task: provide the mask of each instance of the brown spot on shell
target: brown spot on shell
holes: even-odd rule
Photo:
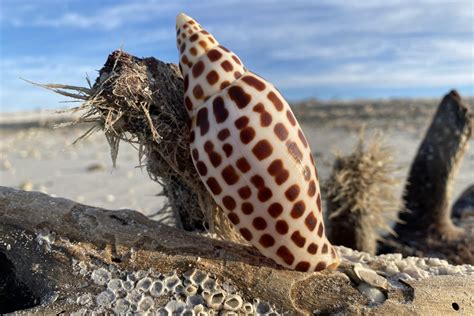
[[[285,191],[285,195],[289,201],[294,201],[298,196],[300,192],[300,188],[299,185],[295,184],[294,184]]]
[[[230,99],[234,101],[238,108],[242,109],[248,105],[251,99],[251,95],[246,93],[242,87],[236,86],[231,86],[228,91],[228,96],[229,94]]]
[[[236,213],[232,212],[230,214],[229,212],[227,216],[231,222],[235,225],[239,224],[240,223],[240,219],[238,215]]]
[[[233,55],[232,54],[232,58],[237,64],[242,65],[242,64],[238,58],[237,56]]]
[[[274,218],[276,218],[283,212],[283,208],[281,204],[276,202],[271,204],[268,209],[268,213]]]
[[[222,148],[225,153],[226,157],[230,157],[232,155],[233,149],[232,145],[231,145],[227,143],[225,144],[224,144]]]
[[[267,95],[268,99],[272,102],[275,107],[277,111],[282,111],[283,109],[283,104],[279,97],[273,92],[271,90]]]
[[[315,228],[317,224],[317,219],[314,215],[313,212],[311,212],[306,216],[305,223],[305,224],[310,231],[313,231]]]
[[[253,205],[250,203],[245,202],[243,203],[242,204],[241,208],[242,212],[246,215],[249,215],[253,213],[254,209]]]
[[[321,197],[319,193],[318,192],[317,201],[317,206],[320,213],[322,210],[321,201]]]
[[[184,91],[186,92],[188,90],[189,84],[189,76],[187,73],[184,78]]]
[[[201,176],[206,176],[208,171],[207,172],[207,168],[204,162],[200,161],[197,161],[196,164],[196,168],[198,172]]]
[[[295,231],[291,236],[292,241],[298,246],[298,247],[303,248],[306,242],[306,238],[301,235],[299,231]]]
[[[298,136],[300,140],[306,149],[307,147],[308,149],[308,144],[306,139],[301,129],[299,129],[298,132]]]
[[[328,245],[326,244],[324,244],[322,248],[321,254],[322,253],[323,254],[327,254],[328,252]]]
[[[223,71],[229,72],[233,70],[233,66],[232,65],[229,61],[226,60],[221,63],[221,67],[225,70]]]
[[[308,247],[307,249],[308,253],[312,254],[316,254],[318,249],[318,245],[314,243],[311,243]]]
[[[271,235],[267,234],[263,234],[265,235],[262,235],[259,241],[259,242],[264,248],[268,248],[274,245],[275,244],[275,240],[274,239]]]
[[[265,182],[263,178],[259,175],[255,175],[250,178],[250,182],[258,189],[259,189],[265,186]]]
[[[249,172],[248,171],[252,168],[246,159],[247,158],[242,157],[236,161],[236,165],[239,170],[243,173]]]
[[[301,200],[294,204],[290,214],[292,218],[296,218],[294,219],[301,217],[304,213],[306,207],[304,201]]]
[[[214,177],[211,177],[206,180],[206,183],[209,188],[214,195],[218,195],[222,192],[222,188],[221,187],[217,181]]]
[[[277,251],[277,254],[286,264],[291,265],[293,264],[295,258],[294,257],[294,256],[289,249],[285,246],[280,246]]]
[[[204,149],[206,153],[209,153],[213,152],[214,148],[214,144],[209,140],[207,140],[204,145]]]
[[[253,227],[258,230],[263,230],[267,227],[267,223],[263,217],[256,217],[252,222]]]
[[[226,52],[230,53],[231,51],[225,47],[221,45],[217,46]]]
[[[207,43],[206,42],[201,40],[201,41],[198,42],[200,46],[204,49],[208,48],[207,47]]]
[[[253,154],[258,158],[256,159],[262,160],[268,157],[272,154],[273,150],[273,149],[272,145],[267,141],[269,140],[263,139],[265,140],[260,140],[252,149]]]
[[[195,161],[197,161],[199,158],[199,154],[198,150],[194,148],[192,151],[192,156]]]
[[[217,137],[218,135],[219,140],[223,141],[229,137],[230,136],[230,132],[229,129],[226,128],[222,130],[218,133]]]
[[[218,96],[213,101],[213,112],[217,123],[221,123],[225,121],[228,118],[229,114],[228,110],[226,109],[224,101],[222,97]]]
[[[245,76],[241,79],[250,86],[254,88],[259,91],[263,91],[265,88],[265,84],[259,79],[254,76],[248,75]]]
[[[326,263],[322,261],[318,263],[314,271],[318,272],[319,271],[324,270],[326,267]]]
[[[211,70],[206,76],[206,78],[207,82],[211,85],[213,85],[218,82],[219,78],[219,76],[217,72],[213,70]]]
[[[238,191],[239,196],[243,199],[248,199],[251,195],[251,191],[249,187],[247,186],[243,186],[245,187],[241,187]]]
[[[217,167],[221,164],[222,160],[222,159],[221,155],[216,152],[212,151],[213,152],[208,153],[209,158],[211,162],[214,167]]]
[[[186,96],[185,99],[184,98],[186,108],[188,111],[192,111],[193,106],[192,102],[189,97]]]
[[[193,89],[193,94],[196,99],[198,99],[198,100],[203,98],[204,96],[204,92],[202,88],[198,83]]]
[[[236,128],[240,130],[241,129],[248,125],[249,121],[249,119],[246,115],[242,116],[236,120],[235,119],[234,125],[235,123]]]
[[[200,126],[200,132],[201,136],[204,136],[209,130],[210,125],[209,123],[208,116],[208,112],[207,108],[204,107],[200,109],[197,114],[197,118],[196,123],[199,128]]]
[[[258,113],[260,114],[260,123],[262,127],[267,127],[271,125],[272,121],[272,117],[270,113],[266,111],[262,103],[259,103],[253,107],[253,110]]]
[[[289,121],[292,126],[295,126],[296,124],[296,120],[294,116],[290,110],[287,110],[286,114]]]
[[[289,141],[286,143],[288,151],[293,158],[298,162],[301,162],[303,158],[302,152],[301,151],[296,143],[292,141]]]
[[[281,123],[277,123],[274,127],[274,131],[278,138],[282,141],[286,140],[288,136],[288,131],[285,126]]]
[[[250,230],[246,229],[247,228],[243,228],[239,230],[241,234],[247,241],[251,241],[253,237],[253,236]]]
[[[254,129],[251,127],[245,127],[240,133],[240,139],[243,144],[247,144],[251,142],[255,137],[256,133]]]
[[[236,206],[236,203],[234,199],[230,196],[225,196],[222,201],[223,201],[223,205],[229,210],[234,210]]]
[[[308,271],[310,267],[310,263],[306,261],[301,261],[295,266],[295,270],[298,271],[302,272],[306,272]]]
[[[230,82],[226,80],[227,81],[223,81],[220,86],[220,89],[223,90],[228,86],[230,85]]]
[[[311,198],[312,197],[315,195],[316,189],[316,185],[314,180],[311,180],[310,185],[309,183],[308,194]]]
[[[265,188],[261,188],[258,192],[258,199],[262,202],[268,201],[273,195],[272,191],[267,187],[263,187]]]
[[[321,221],[319,224],[318,231],[317,233],[319,237],[322,237],[324,232],[324,229],[323,224]]]
[[[239,179],[240,177],[238,173],[237,173],[235,169],[232,165],[229,165],[223,169],[221,174],[224,180],[227,184],[232,185],[236,183]]]
[[[289,227],[286,221],[284,220],[278,220],[275,225],[275,228],[278,233],[282,235],[284,235],[288,232],[289,228]]]
[[[220,59],[222,56],[221,52],[215,49],[211,49],[207,54],[207,56],[211,62],[214,62]]]

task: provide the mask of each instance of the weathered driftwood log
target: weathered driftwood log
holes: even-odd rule
[[[0,263],[7,275],[0,280],[9,282],[6,289],[4,283],[0,284],[0,300],[3,312],[24,308],[37,313],[67,313],[80,310],[86,306],[90,309],[102,307],[112,299],[110,289],[97,295],[102,290],[103,276],[98,272],[150,270],[164,273],[175,271],[181,272],[196,268],[213,275],[216,279],[237,289],[246,300],[257,298],[271,303],[277,311],[287,311],[291,314],[331,314],[335,313],[377,315],[441,313],[448,314],[459,311],[469,314],[474,311],[474,267],[463,267],[463,272],[457,276],[433,276],[424,271],[425,279],[401,282],[395,278],[385,278],[360,268],[351,270],[346,257],[342,266],[359,276],[352,279],[340,271],[326,271],[319,273],[307,273],[285,270],[262,256],[254,248],[229,242],[211,239],[159,224],[134,211],[128,210],[110,211],[80,204],[64,199],[50,197],[41,193],[20,191],[0,186]],[[388,266],[395,263],[376,260],[365,254],[358,254],[372,269],[381,270],[381,262]],[[93,265],[97,269],[92,272],[93,283],[86,272],[78,273],[77,267]],[[438,262],[422,262],[432,269],[439,265],[448,272],[454,267]],[[155,307],[166,305],[166,296],[155,298]],[[11,303],[21,291],[24,301]],[[376,299],[371,304],[369,299],[374,296],[371,291],[375,291]],[[356,278],[364,281],[357,287]]]
[[[461,236],[462,230],[454,225],[451,219],[451,212],[449,206],[453,181],[460,167],[464,155],[468,146],[468,141],[471,136],[472,129],[471,114],[467,105],[463,103],[459,94],[455,90],[451,92],[443,98],[414,160],[407,181],[404,197],[405,207],[409,212],[400,214],[400,219],[404,222],[396,225],[396,230],[399,235],[409,238],[431,235],[438,235],[440,239],[453,240]]]
[[[459,169],[464,155],[467,149],[472,130],[472,113],[456,91],[452,91],[443,98],[414,160],[408,177],[404,195],[404,201],[407,212],[400,213],[399,217],[400,221],[395,228],[398,238],[387,242],[388,247],[382,251],[387,252],[395,251],[399,252],[414,253],[445,258],[456,263],[474,263],[474,245],[472,241],[474,237],[474,220],[467,220],[462,222],[462,226],[455,226],[452,220],[449,206],[453,181]]]

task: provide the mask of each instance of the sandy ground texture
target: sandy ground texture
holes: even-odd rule
[[[161,191],[158,184],[149,179],[146,169],[139,166],[137,150],[128,144],[121,143],[116,169],[112,165],[108,143],[102,133],[96,133],[74,145],[73,141],[85,132],[86,127],[73,127],[53,129],[52,124],[67,120],[67,116],[57,116],[51,111],[0,114],[0,185],[28,190],[41,191],[55,196],[64,197],[86,204],[112,209],[125,208],[135,209],[147,215],[155,214],[163,205],[165,201],[163,197],[156,195]],[[294,106],[295,114],[299,118],[314,154],[321,179],[328,179],[335,156],[333,152],[350,153],[358,141],[360,127],[366,125],[366,138],[378,131],[382,131],[385,137],[386,144],[393,148],[394,161],[401,168],[398,174],[402,182],[394,189],[401,195],[403,183],[413,158],[439,101],[410,102],[397,100],[396,102],[367,102],[334,104],[330,103],[321,104],[310,101]],[[469,149],[464,158],[462,168],[455,181],[453,193],[454,200],[467,187],[474,182],[474,142],[471,138]],[[169,219],[164,222],[172,223]]]

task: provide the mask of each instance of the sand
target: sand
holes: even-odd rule
[[[44,192],[51,195],[68,198],[82,203],[110,209],[128,208],[139,211],[146,215],[153,215],[164,205],[165,199],[157,194],[161,191],[158,184],[150,180],[145,167],[139,167],[138,151],[128,144],[121,144],[116,169],[112,165],[108,143],[102,133],[95,134],[75,145],[71,145],[86,129],[85,127],[51,128],[57,122],[67,120],[67,116],[58,116],[49,111],[39,112],[0,113],[0,185]],[[400,196],[412,160],[423,137],[435,107],[431,106],[415,116],[393,115],[383,114],[383,121],[376,115],[372,117],[360,109],[347,106],[336,111],[325,108],[310,110],[318,115],[307,116],[296,108],[296,115],[302,118],[302,126],[315,156],[320,177],[326,179],[331,171],[335,151],[349,153],[357,143],[359,126],[366,124],[366,137],[375,132],[382,130],[388,145],[394,148],[394,162],[401,167],[399,175],[401,182],[395,189]],[[474,181],[474,139],[470,139],[470,148],[466,154],[460,172],[455,181],[453,192],[454,199]],[[169,218],[165,222],[172,223]]]

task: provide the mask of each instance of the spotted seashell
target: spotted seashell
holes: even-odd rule
[[[321,195],[316,167],[307,141],[287,102],[273,85],[245,68],[242,61],[230,50],[220,45],[217,40],[193,19],[183,13],[177,16],[177,44],[180,54],[180,68],[183,75],[185,92],[184,103],[192,121],[191,148],[193,162],[203,182],[217,203],[244,238],[266,256],[285,267],[301,271],[318,271],[328,267],[335,268],[339,263],[339,257],[325,235],[321,204]]]

